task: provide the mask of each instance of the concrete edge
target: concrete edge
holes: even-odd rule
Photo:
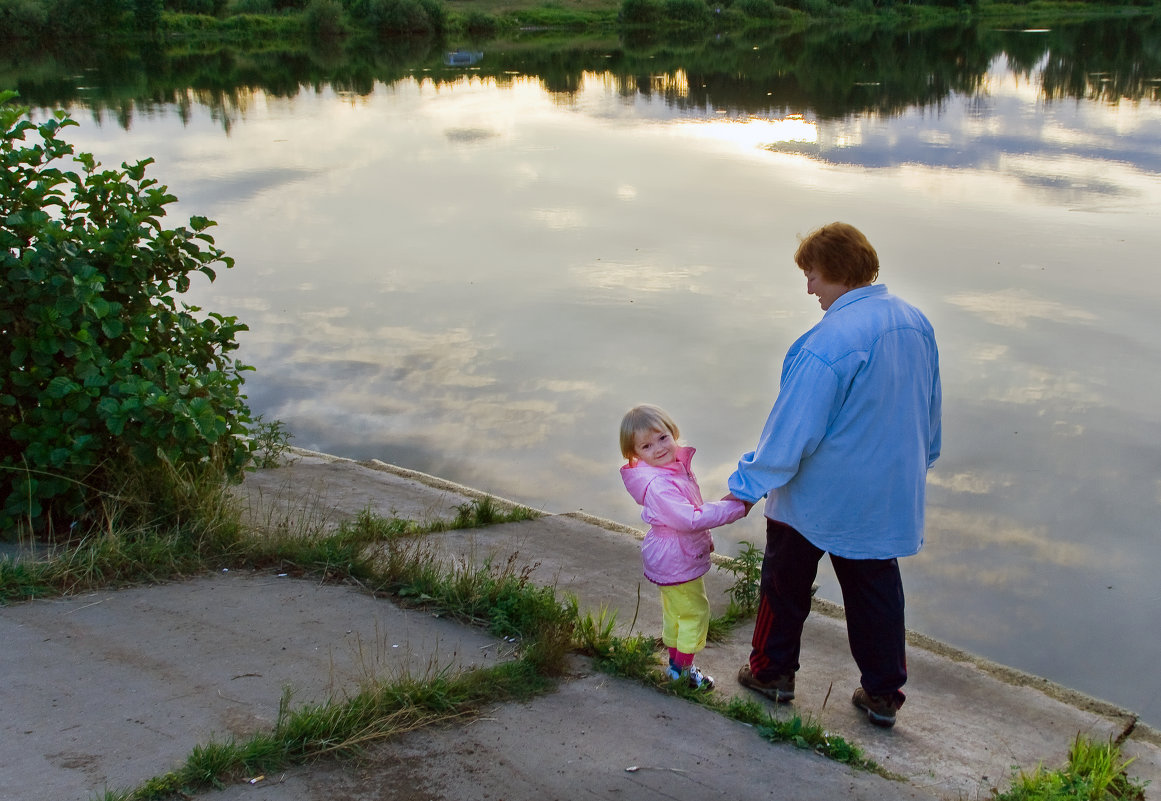
[[[1161,731],[1139,721],[1138,715],[1124,708],[1041,677],[998,663],[909,629],[907,636],[908,644],[953,661],[968,664],[1008,685],[1032,688],[1055,700],[1104,718],[1120,721],[1123,725],[1122,731],[1113,739],[1119,744],[1131,739],[1161,746]],[[346,462],[413,480],[434,488],[474,498],[487,498],[508,508],[527,505],[421,472],[389,464],[376,459],[359,461],[299,448],[291,447],[290,452],[336,462]],[[533,509],[543,515],[566,517],[640,540],[646,535],[642,530],[583,512],[554,513]],[[836,619],[845,619],[844,607],[831,601],[814,598],[811,610]],[[713,554],[714,564],[728,564],[733,558]]]
[[[910,629],[907,633],[908,644],[949,660],[970,665],[1007,685],[1032,688],[1055,700],[1096,715],[1121,722],[1124,728],[1114,739],[1119,744],[1130,738],[1161,746],[1161,731],[1139,721],[1138,715],[1120,706],[1088,695],[1045,678],[1003,665]],[[566,515],[614,532],[625,533],[640,539],[645,535],[643,531],[585,513],[575,512]],[[815,597],[812,602],[812,611],[840,620],[845,619],[845,609],[839,604]],[[729,563],[732,558],[713,554],[715,564]]]
[[[490,493],[460,484],[425,473],[389,464],[376,459],[356,460],[292,446],[287,450],[292,456],[307,456],[333,463],[346,463],[416,481],[437,490],[450,492],[472,498],[482,499],[487,498],[508,510],[520,507],[531,509],[543,516],[551,516],[555,514]]]

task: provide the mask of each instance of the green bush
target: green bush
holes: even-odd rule
[[[219,16],[226,10],[227,0],[164,0],[165,9],[169,11],[190,14],[202,14],[212,16]]]
[[[748,17],[755,19],[770,20],[790,17],[793,13],[789,8],[777,4],[772,0],[738,0],[735,7]]]
[[[467,33],[473,36],[480,37],[488,37],[494,35],[499,29],[499,22],[497,18],[485,12],[474,9],[468,12],[464,21],[464,28]]]
[[[664,0],[663,6],[665,15],[668,19],[680,22],[701,24],[709,21],[711,15],[708,5],[702,0]]]
[[[418,0],[388,0],[382,4],[382,14],[376,28],[381,35],[431,35],[434,31],[434,27],[423,6]]]
[[[796,10],[801,11],[811,16],[826,16],[831,14],[835,11],[835,7],[827,0],[781,0],[780,5]]]
[[[228,358],[245,326],[234,319],[179,303],[176,297],[187,291],[194,273],[215,279],[214,264],[233,265],[206,231],[215,223],[199,216],[189,219],[189,227],[163,228],[161,218],[176,198],[145,173],[150,159],[115,170],[102,169],[90,154],[78,153],[60,137],[65,127],[77,124],[60,112],[39,125],[27,119],[27,109],[12,105],[13,92],[0,92],[0,162],[0,286],[0,330],[6,357],[0,367],[0,531],[11,532],[21,525],[51,535],[80,524],[81,531],[101,521],[102,507],[127,484],[125,472],[132,469],[159,472],[216,465],[226,477],[239,474],[249,457],[245,428],[251,416],[241,391],[245,366]]]
[[[340,0],[311,0],[305,11],[305,28],[313,36],[324,39],[340,37],[346,32],[344,22],[344,12]]]
[[[424,10],[432,24],[433,30],[437,35],[441,35],[446,32],[448,23],[448,11],[446,6],[442,0],[418,0],[419,4]]]
[[[813,17],[833,16],[838,9],[838,7],[827,0],[801,0],[800,5],[800,9],[804,12]]]
[[[0,40],[8,38],[17,38],[36,39],[45,32],[45,27],[48,20],[48,14],[46,8],[36,0],[0,0]]]
[[[661,0],[623,0],[620,13],[620,17],[623,22],[631,24],[652,24],[660,21],[664,15],[664,8]]]
[[[230,0],[228,11],[230,15],[245,14],[271,14],[274,10],[274,6],[272,0]]]
[[[350,15],[364,27],[379,36],[426,36],[442,34],[446,30],[447,18],[446,8],[440,0],[353,0],[349,7]]]
[[[48,27],[53,35],[71,37],[84,37],[96,34],[103,35],[120,30],[128,30],[133,27],[131,6],[119,0],[54,0],[45,4],[48,16]]]
[[[163,9],[163,0],[133,0],[133,11],[135,26],[139,31],[148,32],[156,31],[160,25]]]

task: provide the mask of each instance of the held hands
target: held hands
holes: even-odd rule
[[[727,493],[721,500],[725,501],[728,500],[735,500],[744,504],[745,511],[746,516],[755,504],[745,501],[735,496],[731,493]]]

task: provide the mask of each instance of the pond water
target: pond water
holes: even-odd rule
[[[851,41],[831,42],[797,64],[831,63],[826,79],[759,68],[765,44],[744,48],[737,66],[717,72],[644,55],[623,69],[624,51],[595,49],[563,81],[523,65],[520,51],[483,51],[477,68],[408,67],[389,80],[300,82],[277,91],[238,86],[226,96],[188,88],[118,106],[87,102],[83,86],[66,100],[82,123],[68,138],[106,164],[155,156],[152,172],[181,199],[174,216],[206,215],[220,222],[215,236],[238,265],[191,292],[195,303],[245,320],[241,360],[258,367],[246,386],[254,412],[286,422],[297,446],[420,469],[550,511],[577,510],[640,526],[637,510],[619,482],[616,428],[626,407],[649,400],[669,409],[698,453],[695,465],[706,496],[719,496],[740,453],[752,449],[775,394],[784,350],[821,315],[791,257],[799,236],[833,219],[851,222],[868,234],[882,261],[881,283],[926,310],[939,337],[945,403],[943,456],[931,474],[926,548],[903,564],[910,628],[1127,707],[1161,726],[1161,582],[1161,449],[1161,278],[1161,109],[1158,64],[1111,70],[1062,58],[1041,32],[1013,32],[991,49],[927,35],[946,49],[969,48],[975,67],[897,66],[846,60],[837,76],[828,54],[851,52]],[[760,513],[716,533],[721,551],[765,539]],[[824,562],[820,594],[838,601],[837,583]]]

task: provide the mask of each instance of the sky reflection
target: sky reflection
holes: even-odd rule
[[[155,155],[155,173],[182,199],[177,212],[218,219],[217,239],[239,266],[191,293],[196,303],[247,321],[241,357],[260,369],[246,384],[255,412],[286,421],[300,446],[421,469],[553,511],[578,509],[637,525],[638,511],[619,483],[615,429],[625,408],[646,400],[667,406],[698,451],[696,467],[707,497],[721,492],[739,454],[752,448],[775,393],[782,354],[820,314],[791,258],[799,235],[837,218],[863,228],[880,253],[884,283],[928,312],[940,339],[945,398],[945,455],[932,475],[926,550],[904,565],[913,628],[1120,703],[1161,724],[1161,642],[1143,637],[1161,613],[1153,570],[1161,557],[1155,522],[1161,500],[1160,340],[1157,336],[1161,106],[1045,101],[1034,83],[995,63],[977,93],[889,118],[872,113],[827,121],[794,114],[767,119],[688,109],[626,93],[610,75],[588,73],[574,94],[548,93],[537,79],[467,77],[451,85],[411,78],[354,99],[323,89],[282,100],[257,93],[240,106],[227,136],[207,111],[140,115],[128,131],[85,124],[70,137],[106,163]],[[764,537],[758,514],[718,533],[723,552]],[[665,92],[682,91],[684,74],[654,79]],[[837,600],[837,585],[825,567],[822,593]]]

